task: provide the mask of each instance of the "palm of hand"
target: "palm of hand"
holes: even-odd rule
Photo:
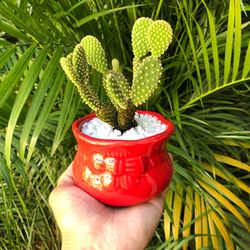
[[[150,240],[159,221],[162,213],[164,200],[164,195],[158,196],[143,204],[135,206],[119,208],[111,207],[106,206],[98,201],[75,185],[72,176],[72,166],[70,166],[59,179],[57,187],[52,192],[49,199],[50,205],[54,213],[55,218],[62,234],[62,249],[66,250],[101,249],[123,249],[130,250],[144,249],[147,244]]]

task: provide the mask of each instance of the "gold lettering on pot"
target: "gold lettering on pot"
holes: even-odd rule
[[[115,163],[115,159],[113,158],[107,158],[105,159],[106,169],[107,171],[112,173],[113,172],[114,172]]]
[[[111,183],[112,182],[112,178],[111,174],[102,174],[101,179],[101,181],[104,187],[108,187]]]
[[[94,167],[97,171],[101,172],[105,172],[106,168],[104,159],[102,154],[96,153],[97,154],[93,154],[93,161]]]
[[[93,171],[87,166],[86,165],[82,175],[82,176],[85,181],[94,187],[99,189],[106,188],[110,187],[111,184],[113,179],[112,174],[114,172],[116,163],[116,159],[110,157],[104,158],[102,154],[96,153],[97,154],[93,154],[93,167],[94,167]]]

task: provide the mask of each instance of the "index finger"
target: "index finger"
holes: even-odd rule
[[[57,187],[62,186],[71,186],[75,185],[73,177],[73,172],[72,168],[73,164],[72,162],[69,166],[63,173],[59,178],[57,183]]]

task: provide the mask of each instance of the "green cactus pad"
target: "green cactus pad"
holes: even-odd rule
[[[103,105],[99,99],[99,98],[96,93],[93,89],[91,85],[89,83],[89,79],[88,72],[85,72],[83,79],[78,73],[77,73],[75,68],[74,68],[72,60],[73,60],[73,54],[71,53],[65,58],[66,57],[61,58],[60,62],[63,69],[68,77],[72,83],[76,86],[79,93],[84,102],[92,109],[95,110],[99,109],[104,106]]]
[[[107,60],[102,46],[99,40],[96,38],[92,36],[88,35],[81,40],[81,45],[83,46],[86,56],[87,61],[89,65],[90,65],[99,72],[104,74],[107,70]]]
[[[157,88],[160,82],[160,80],[162,72],[162,67],[161,63],[158,59],[151,57],[146,57],[142,62],[137,68],[136,72],[134,72],[134,76],[133,81],[131,96],[133,102],[135,106],[141,105],[142,104],[148,100]]]
[[[153,20],[149,18],[143,17],[136,20],[133,26],[132,33],[132,46],[135,57],[139,58],[144,56],[149,52],[150,48],[148,42],[146,38],[148,31],[149,26],[153,23]]]
[[[173,34],[172,29],[169,23],[163,20],[157,20],[152,23],[148,29],[147,33],[148,43],[149,43],[151,52],[153,57],[156,58],[160,57],[166,51],[170,44],[172,40],[172,36]]]
[[[83,78],[85,81],[88,80],[89,77],[88,66],[85,55],[84,50],[81,44],[77,44],[75,48],[72,55],[72,63],[74,68],[82,82]]]
[[[128,83],[124,75],[120,72],[118,72],[110,71],[105,77],[104,82],[104,86],[110,99],[114,106],[118,109],[126,109],[127,107],[127,103],[129,96],[130,88]]]
[[[80,95],[85,103],[93,110],[95,111],[100,108],[104,106],[103,105],[99,99],[99,98],[96,93],[91,87],[91,86],[88,87],[84,86],[80,92],[79,90]]]
[[[74,83],[75,84],[79,82],[80,82],[80,80],[79,76],[76,72],[73,66],[72,60],[73,56],[73,55],[71,52],[67,57],[63,57],[60,59],[60,63],[63,69],[70,81]]]
[[[140,64],[142,60],[140,58],[134,57],[133,60],[133,72],[136,72],[138,67]]]
[[[112,69],[114,72],[118,72],[120,67],[120,65],[118,59],[114,59],[116,58],[112,59]]]

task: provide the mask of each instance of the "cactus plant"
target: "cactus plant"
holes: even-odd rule
[[[100,119],[123,132],[129,129],[135,125],[134,116],[137,107],[147,101],[154,93],[161,81],[161,77],[163,68],[160,59],[161,55],[164,54],[172,40],[172,29],[169,23],[163,20],[154,21],[149,18],[143,17],[136,20],[132,30],[132,47],[134,55],[133,64],[133,82],[130,84],[120,69],[119,62],[117,59],[113,59],[111,64],[112,66],[109,70],[108,64],[104,50],[98,39],[89,35],[83,38],[80,43],[75,47],[73,52],[66,57],[61,58],[61,65],[69,79],[73,82],[80,94],[83,100],[96,114]],[[110,102],[106,104],[102,102],[90,84],[89,67],[91,67],[103,75],[103,85]]]

